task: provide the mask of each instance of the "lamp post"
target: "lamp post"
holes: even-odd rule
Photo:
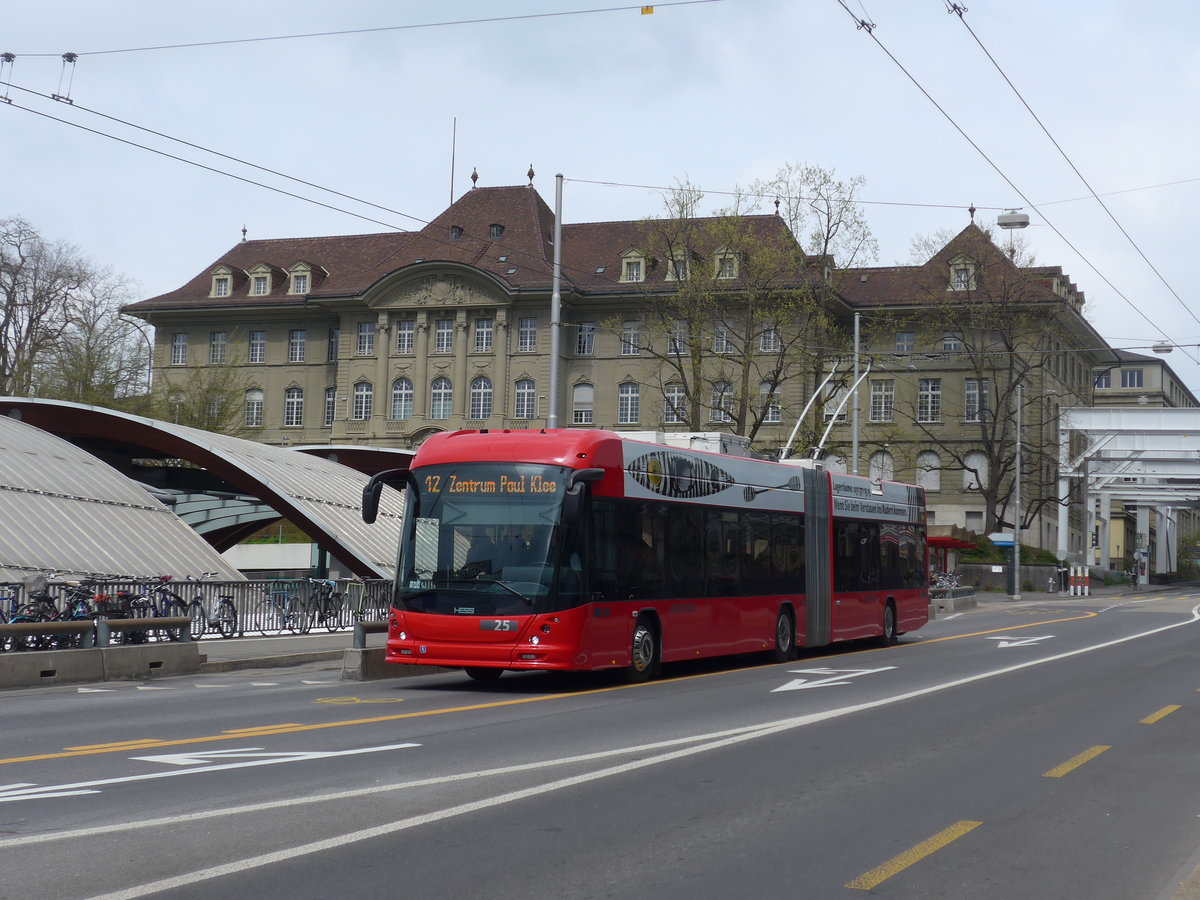
[[[147,380],[146,391],[148,395],[152,387],[152,383],[154,348],[153,340],[146,332],[143,325],[132,319],[126,317],[125,321],[138,332],[146,343],[147,347],[147,363],[146,376]]]

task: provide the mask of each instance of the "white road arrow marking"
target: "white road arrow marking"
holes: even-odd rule
[[[823,668],[804,670],[788,670],[793,674],[827,676],[819,679],[813,680],[805,678],[796,679],[771,691],[774,692],[789,691],[819,687],[852,684],[851,679],[857,676],[873,674],[897,668],[893,666],[888,666],[875,669],[839,669]]]
[[[992,636],[987,639],[998,641],[997,648],[1001,648],[1019,646],[1027,646],[1037,644],[1038,642],[1054,638],[1054,634],[1045,636],[1022,638],[1013,638],[1009,636]]]
[[[81,688],[80,688],[76,690],[79,693],[108,692],[112,692],[114,689]]]
[[[248,758],[273,759],[278,762],[303,759],[319,758],[334,754],[303,752],[267,752],[259,748],[237,748],[235,749],[212,750],[195,753],[171,754],[131,757],[136,760],[161,763],[180,766],[210,764],[236,758]]]
[[[234,769],[355,755],[393,750],[415,748],[422,745],[411,743],[397,744],[328,752],[287,752],[269,753],[257,748],[205,752],[191,755],[181,754],[132,758],[178,765],[190,765],[182,759],[191,759],[191,764],[238,757],[249,757],[242,761],[207,765],[194,765],[190,768],[172,770],[68,784],[37,787],[32,785],[18,785],[0,788],[0,802],[74,796],[99,792],[98,787]]]

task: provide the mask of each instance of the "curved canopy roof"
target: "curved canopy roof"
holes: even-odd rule
[[[58,437],[5,416],[0,421],[0,581],[17,582],[33,575],[53,573],[76,576],[106,575],[147,577],[170,573],[178,579],[215,571],[222,580],[240,580],[242,576],[197,534],[154,497],[109,465]]]
[[[403,499],[397,491],[385,490],[376,524],[366,525],[361,519],[361,494],[369,476],[323,457],[92,406],[40,399],[0,397],[0,414],[55,434],[118,468],[125,475],[150,486],[222,491],[255,497],[298,526],[322,548],[360,577],[392,577]],[[226,546],[237,541],[226,535]]]

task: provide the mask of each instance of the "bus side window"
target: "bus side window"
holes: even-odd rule
[[[668,590],[671,596],[701,596],[704,580],[705,558],[703,550],[703,522],[701,509],[682,505],[670,507],[667,528]]]

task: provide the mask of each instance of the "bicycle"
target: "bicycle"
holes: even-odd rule
[[[144,582],[143,585],[150,585],[150,589],[131,601],[132,616],[136,618],[160,618],[184,616],[190,618],[189,635],[195,639],[197,632],[197,623],[205,621],[203,607],[198,599],[188,602],[165,585],[172,580],[172,575],[160,575],[155,582]],[[175,641],[180,639],[179,628],[164,629],[167,639]],[[141,635],[143,640],[148,639],[151,632],[130,632],[131,642],[140,642],[132,635]],[[198,633],[203,634],[204,625],[200,624]]]
[[[340,579],[346,583],[345,593],[350,599],[353,618],[355,622],[385,620],[387,613],[386,599],[379,595],[368,596],[368,585],[362,580],[356,577]]]
[[[27,602],[19,606],[9,618],[10,624],[93,620],[95,612],[91,603],[92,592],[88,587],[78,582],[67,582],[65,589],[65,601],[61,610],[56,598],[44,587],[31,593]],[[78,646],[83,642],[80,634],[49,636],[34,635],[15,638],[11,641],[12,649],[23,650],[54,649],[70,649]]]
[[[314,608],[309,601],[296,597],[285,587],[279,587],[269,590],[264,587],[260,589],[265,596],[259,599],[255,606],[252,619],[259,634],[280,633],[285,630],[293,634],[307,634],[311,629],[314,617]]]
[[[315,585],[312,596],[312,600],[317,623],[323,625],[331,632],[338,630],[342,626],[341,617],[343,606],[343,595],[335,590],[337,583],[331,579],[309,578],[309,583]]]
[[[208,628],[213,628],[224,638],[231,638],[236,635],[238,627],[238,614],[231,595],[218,595],[215,611],[210,615],[206,613],[204,606],[204,594],[198,583],[196,597],[189,604],[189,609],[199,606],[199,614],[193,619],[192,636],[193,640],[199,640],[206,632]],[[198,579],[192,576],[187,577],[189,582],[198,582],[204,579],[217,578],[218,572],[206,572]]]

